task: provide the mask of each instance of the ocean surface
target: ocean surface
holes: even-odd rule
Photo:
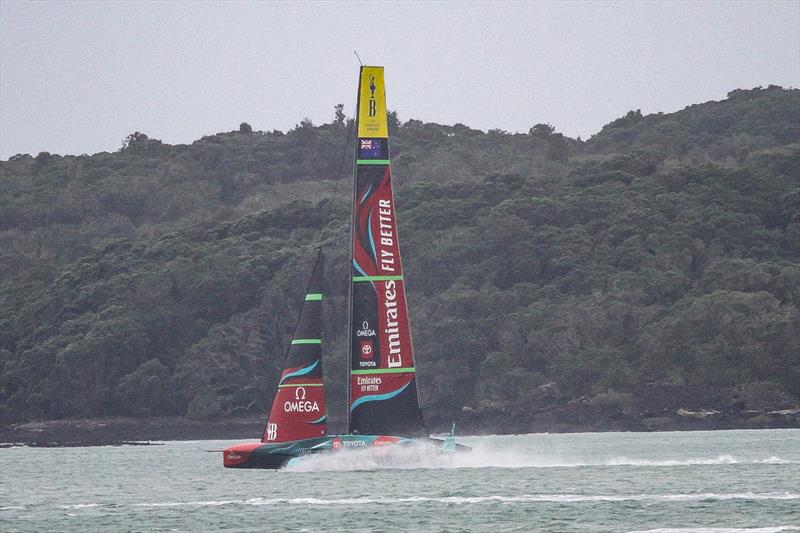
[[[473,453],[439,459],[416,451],[396,457],[391,468],[382,467],[380,458],[364,451],[344,451],[328,457],[314,458],[292,469],[279,471],[223,469],[220,449],[233,441],[197,441],[165,442],[161,445],[72,448],[0,448],[0,531],[449,531],[740,532],[800,531],[800,429],[702,432],[543,434],[511,436],[464,437],[459,440],[474,447]]]

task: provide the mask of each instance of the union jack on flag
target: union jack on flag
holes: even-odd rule
[[[374,139],[360,139],[360,157],[380,157],[381,153],[381,147],[379,141]]]

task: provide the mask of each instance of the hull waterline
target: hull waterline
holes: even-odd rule
[[[231,446],[223,450],[223,465],[228,468],[271,469],[279,469],[302,458],[323,453],[333,453],[346,449],[371,449],[369,448],[420,446],[428,448],[432,454],[464,452],[471,451],[470,447],[460,444],[450,443],[448,439],[426,438],[410,438],[382,435],[331,435],[331,436],[298,440],[280,443],[242,443]]]

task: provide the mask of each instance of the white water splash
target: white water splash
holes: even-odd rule
[[[606,463],[609,466],[680,466],[703,465],[734,464],[738,464],[742,462],[730,455],[720,455],[714,458],[692,458],[681,460],[660,460],[638,459],[631,459],[623,457],[612,459]]]
[[[630,459],[622,457],[613,459],[604,464],[611,466],[680,466],[703,465],[732,464],[798,464],[798,462],[789,460],[774,456],[763,459],[738,459],[730,455],[724,454],[713,458],[693,458],[682,460],[662,460]]]
[[[296,472],[340,471],[367,471],[386,469],[399,469],[444,468],[452,467],[459,456],[468,454],[435,453],[431,447],[422,445],[405,445],[401,446],[373,447],[362,449],[347,449],[329,453],[322,453],[302,457],[297,463],[285,468],[285,470]]]
[[[428,446],[404,446],[391,448],[370,448],[312,455],[303,457],[295,464],[284,469],[293,472],[360,471],[367,471],[387,469],[443,469],[480,468],[568,468],[591,467],[662,467],[749,464],[798,464],[798,461],[792,461],[773,456],[761,459],[739,459],[731,455],[725,454],[715,456],[680,459],[640,459],[621,456],[590,461],[570,461],[552,457],[545,457],[532,453],[476,447],[471,452],[434,454]]]
[[[762,460],[757,459],[752,462],[762,464],[798,464],[798,461],[792,461],[780,458],[781,457],[772,456],[765,459],[760,459]],[[796,528],[796,529],[800,530],[800,527]]]
[[[793,500],[800,499],[800,493],[722,493],[671,494],[605,495],[558,494],[530,494],[514,496],[476,496],[472,497],[460,496],[438,497],[415,496],[400,498],[371,498],[367,497],[343,499],[299,498],[259,498],[182,502],[159,502],[133,504],[139,507],[221,506],[232,505],[266,506],[275,505],[334,506],[393,505],[408,503],[433,503],[454,505],[503,503],[507,504],[520,503],[538,503],[622,502],[634,501],[651,502],[678,502],[744,500],[756,501],[767,500]]]
[[[79,509],[99,507],[105,505],[100,503],[90,503],[86,504],[81,504],[61,505],[57,506],[62,509],[68,509],[72,510]]]

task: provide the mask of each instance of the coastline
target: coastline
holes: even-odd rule
[[[680,409],[675,412],[645,413],[638,415],[630,415],[613,410],[597,411],[586,405],[580,404],[532,413],[524,419],[507,413],[471,412],[456,421],[459,435],[636,431],[640,432],[751,429],[800,428],[800,409],[722,412],[709,410],[695,411]],[[127,418],[123,417],[40,421],[4,425],[0,427],[0,447],[18,446],[49,447],[127,445],[145,445],[172,440],[258,440],[264,427],[264,416],[253,416],[207,420],[194,420],[182,417]],[[434,418],[430,422],[432,433],[448,432],[450,422]],[[332,420],[331,433],[337,432],[338,420]]]
[[[236,439],[259,439],[264,425],[263,416],[199,421],[181,417],[165,417],[135,418],[123,417],[37,421],[15,424],[5,424],[0,427],[0,446],[18,445],[41,447],[96,446],[117,445],[148,444],[154,441],[181,440]]]

